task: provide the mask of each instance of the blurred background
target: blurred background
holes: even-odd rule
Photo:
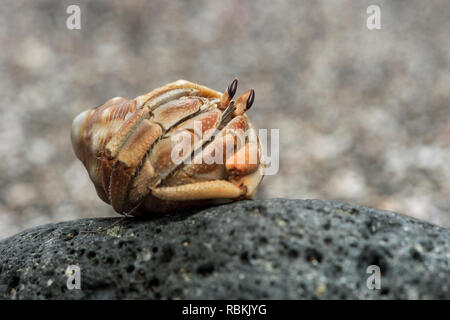
[[[223,91],[234,77],[239,77],[239,90],[255,88],[257,100],[248,114],[257,128],[280,129],[280,169],[278,174],[264,178],[257,198],[275,197],[336,199],[372,207],[396,211],[443,226],[450,226],[450,2],[412,0],[382,1],[278,1],[272,0],[238,1],[166,1],[30,1],[8,0],[1,3],[0,22],[0,239],[39,224],[87,217],[116,216],[112,209],[98,198],[83,166],[73,155],[69,136],[72,119],[81,111],[101,104],[115,96],[133,98],[176,79],[186,79]],[[373,3],[381,8],[381,30],[370,30],[366,27],[367,7]],[[66,26],[67,6],[77,4],[81,10],[81,30],[69,30]]]

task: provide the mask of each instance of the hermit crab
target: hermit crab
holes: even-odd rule
[[[82,112],[73,121],[71,133],[72,144],[76,155],[86,168],[100,198],[111,206],[120,214],[136,216],[146,212],[167,213],[181,209],[251,198],[254,194],[263,177],[263,151],[255,129],[245,113],[253,104],[255,95],[254,90],[246,91],[234,101],[238,80],[234,79],[224,93],[184,80],[180,80],[170,83],[132,100],[119,97],[111,99],[101,106]]]

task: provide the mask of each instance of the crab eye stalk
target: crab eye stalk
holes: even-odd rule
[[[219,107],[221,110],[225,110],[229,105],[230,101],[231,101],[235,94],[237,89],[238,80],[236,77],[230,84],[222,95],[221,99],[220,100]]]
[[[228,90],[229,99],[231,100],[234,96],[236,92],[237,88],[238,80],[239,79],[235,78],[228,87],[227,92]]]
[[[252,105],[254,101],[254,98],[255,94],[253,89],[245,91],[242,95],[240,95],[236,101],[235,105],[236,109],[233,116],[237,116],[241,115],[247,111]]]
[[[254,89],[251,89],[246,105],[246,111],[250,109],[254,102],[255,94]]]

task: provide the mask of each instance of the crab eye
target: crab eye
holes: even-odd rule
[[[254,90],[252,89],[249,95],[246,106],[246,110],[249,110],[253,104],[255,96]]]
[[[237,88],[238,79],[235,78],[231,83],[228,88],[229,99],[232,99],[234,96],[236,92]]]

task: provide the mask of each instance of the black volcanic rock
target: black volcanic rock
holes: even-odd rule
[[[400,214],[332,201],[272,199],[266,200],[243,201],[193,212],[144,220],[118,218],[90,219],[72,221],[38,227],[0,241],[0,299],[134,299],[185,299],[189,298],[276,299],[393,299],[450,299],[450,231]],[[368,290],[366,268],[371,265],[378,265],[381,270],[381,290]],[[80,267],[81,289],[68,290],[66,269],[72,264]]]

